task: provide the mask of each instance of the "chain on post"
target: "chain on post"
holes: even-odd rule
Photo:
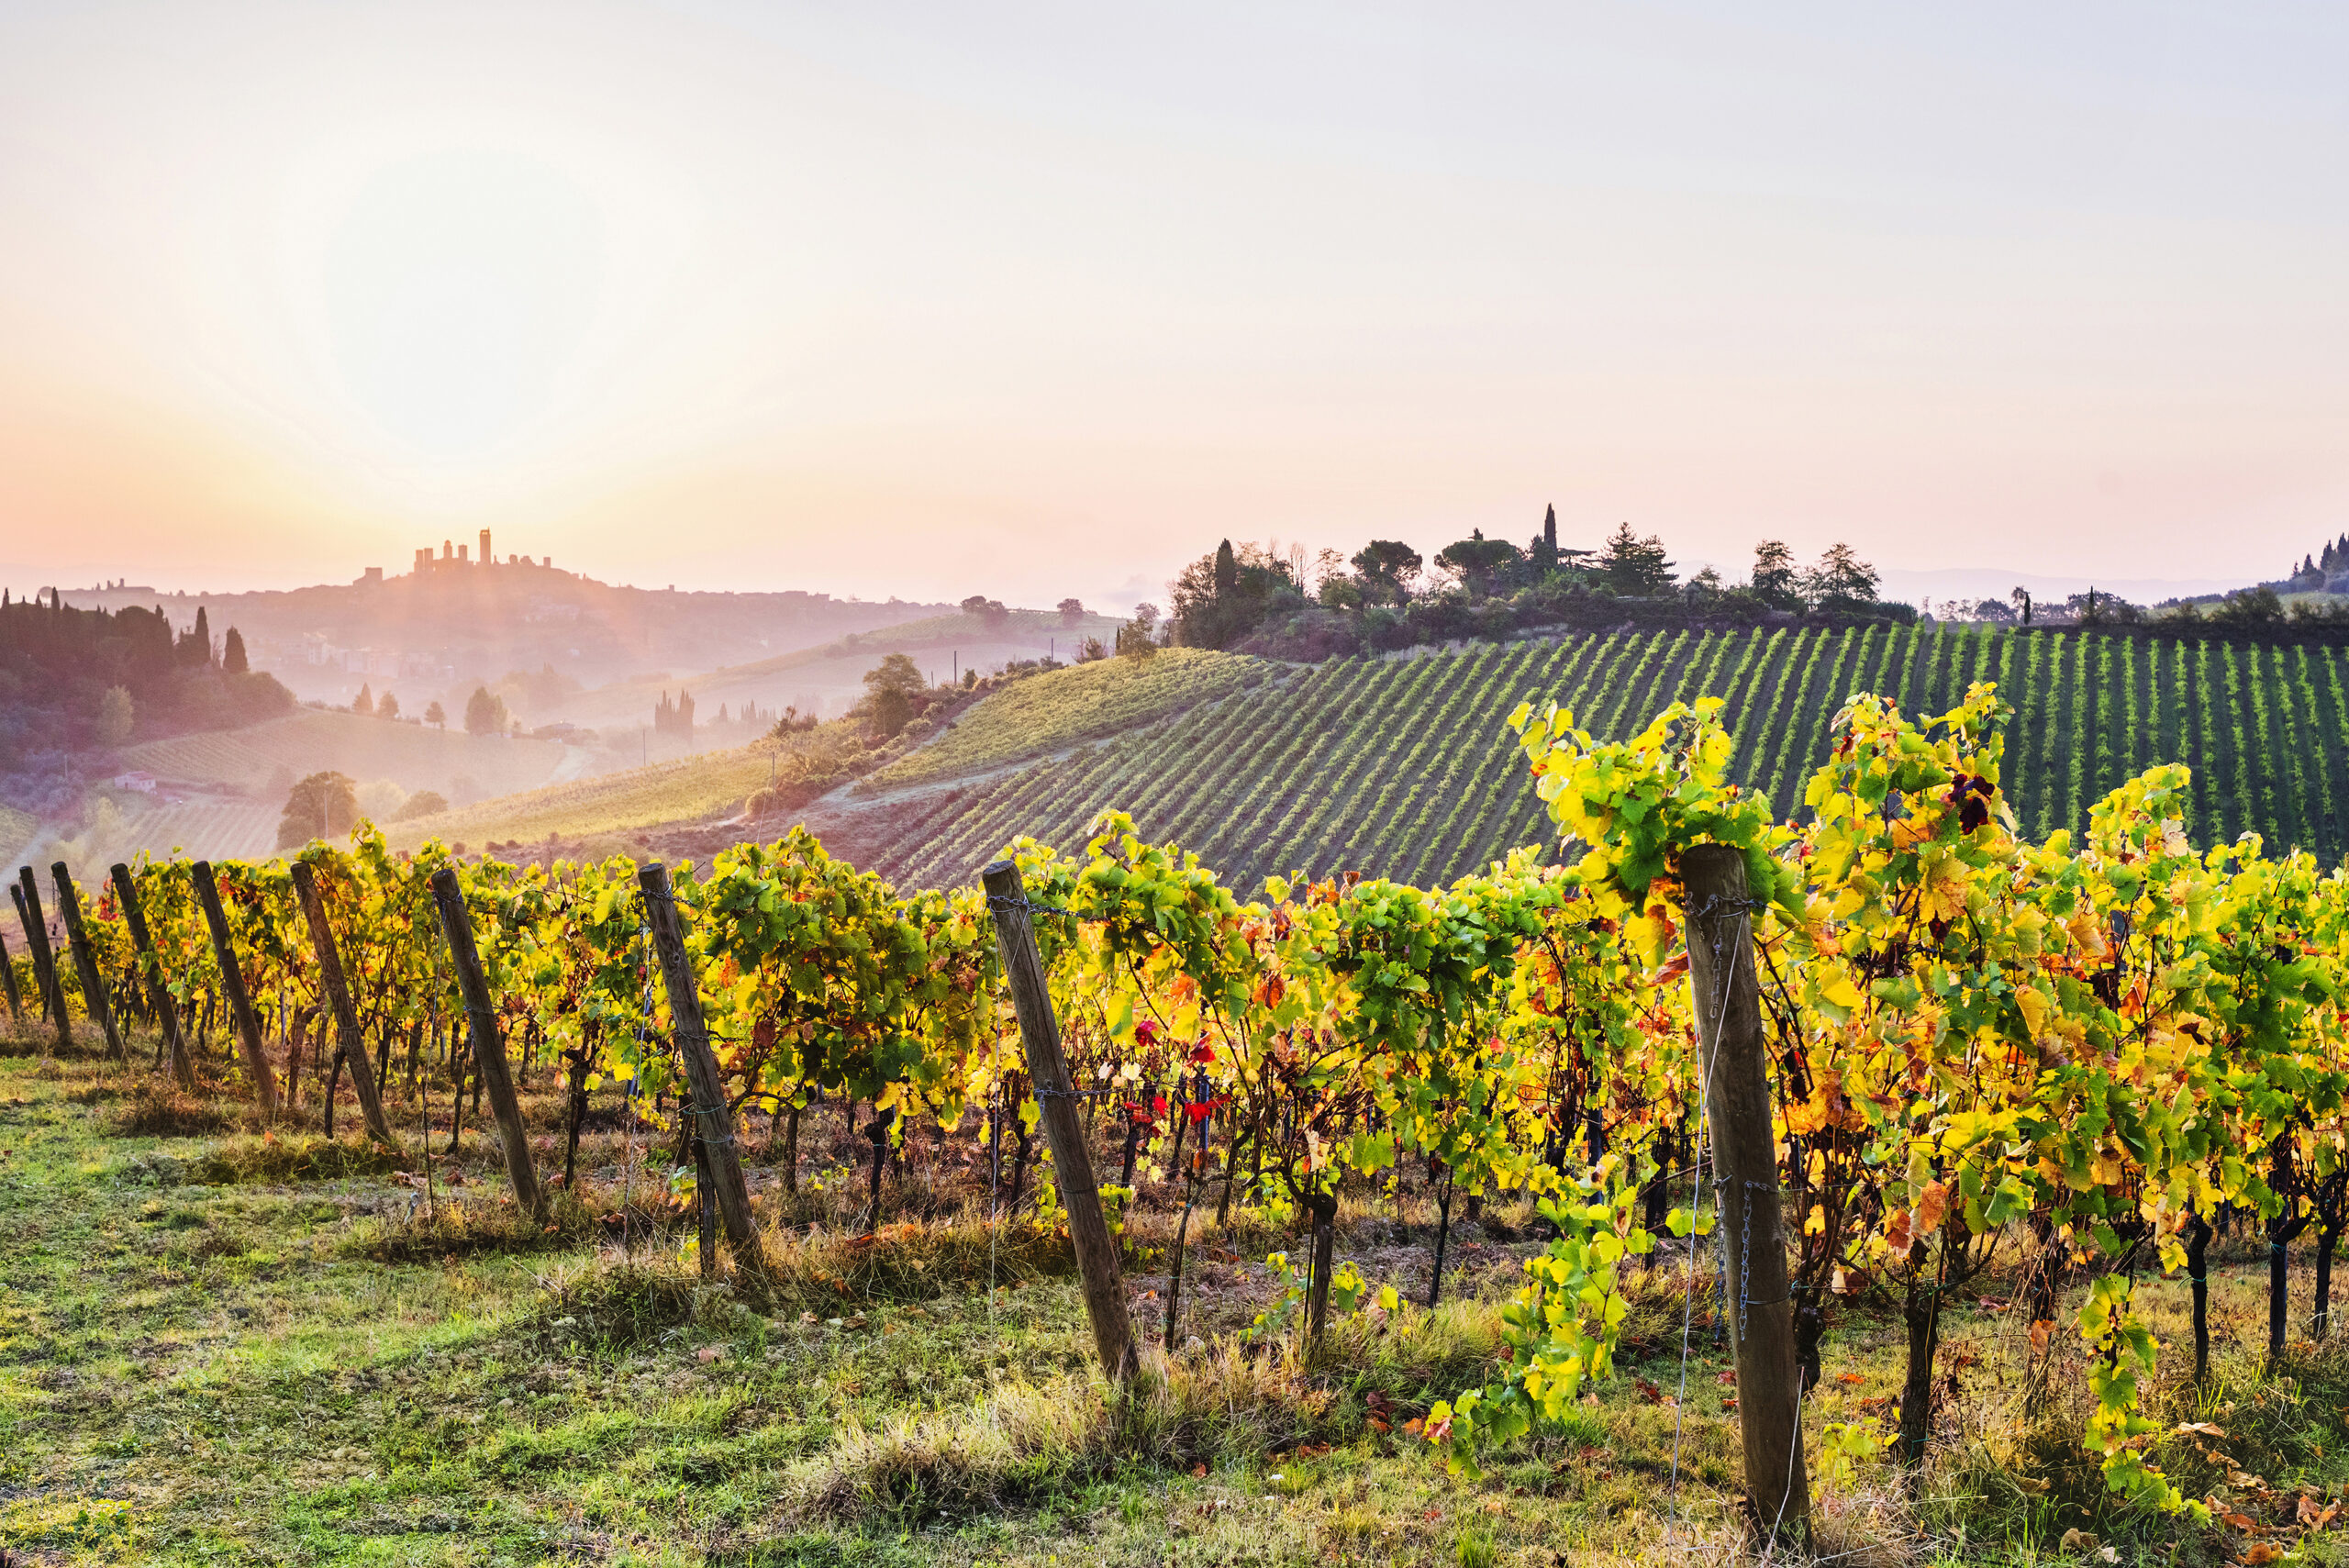
[[[1738,1344],[1741,1351],[1749,1339],[1750,1269],[1752,1251],[1751,1221],[1753,1205],[1753,1189],[1758,1184],[1749,1180],[1743,1184],[1745,1190],[1741,1196],[1741,1230],[1738,1291]]]

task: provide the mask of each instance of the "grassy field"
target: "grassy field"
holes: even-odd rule
[[[394,845],[407,848],[432,837],[477,848],[490,842],[535,842],[554,834],[570,840],[633,834],[642,828],[738,813],[750,794],[774,780],[787,784],[808,773],[835,769],[863,751],[856,721],[838,721],[778,746],[768,744],[716,751],[543,787],[384,827]]]
[[[362,783],[387,777],[411,791],[429,789],[450,795],[469,780],[475,794],[500,795],[544,784],[563,762],[567,750],[558,742],[466,735],[463,731],[373,718],[339,711],[301,709],[288,716],[232,731],[207,732],[142,743],[123,752],[124,768],[149,771],[164,779],[239,788],[254,786],[279,767],[295,778],[331,767]]]
[[[1063,1242],[1020,1221],[988,1233],[982,1173],[913,1158],[885,1187],[881,1230],[860,1240],[851,1140],[820,1110],[803,1131],[800,1193],[787,1194],[763,1120],[743,1139],[776,1285],[759,1303],[695,1277],[664,1147],[599,1095],[573,1188],[546,1232],[516,1222],[485,1142],[472,1130],[450,1157],[446,1085],[394,1077],[393,1117],[410,1151],[389,1158],[317,1136],[315,1105],[260,1138],[232,1102],[164,1093],[144,1071],[42,1056],[21,1036],[0,1038],[0,1548],[18,1562],[183,1563],[1239,1563],[1596,1564],[1724,1562],[1737,1541],[1735,1433],[1706,1270],[1668,1255],[1637,1284],[1625,1366],[1556,1427],[1495,1455],[1481,1479],[1451,1477],[1408,1429],[1430,1403],[1484,1375],[1498,1345],[1497,1307],[1534,1240],[1521,1207],[1458,1225],[1447,1307],[1342,1318],[1317,1362],[1242,1337],[1272,1296],[1263,1253],[1291,1242],[1271,1218],[1241,1210],[1226,1230],[1197,1220],[1175,1355],[1152,1352],[1143,1395],[1121,1414],[1105,1404]],[[2337,1531],[2305,1539],[2292,1521],[2342,1496],[2349,1357],[2304,1344],[2276,1382],[2258,1376],[2264,1257],[2239,1242],[2214,1256],[2218,1380],[2197,1396],[2169,1354],[2152,1413],[2223,1427],[2225,1438],[2164,1438],[2156,1455],[2263,1534],[2111,1516],[2076,1449],[2082,1369],[2061,1347],[2052,1401],[2026,1413],[2011,1279],[1992,1276],[1945,1318],[1946,1384],[1927,1468],[1910,1489],[1873,1463],[1823,1502],[1821,1552],[1857,1564],[2273,1562],[2341,1563]],[[1806,1407],[1809,1435],[1881,1407],[1898,1379],[1898,1321],[1863,1304],[1830,1331],[1830,1381]],[[1423,1291],[1431,1207],[1417,1187],[1347,1195],[1338,1250],[1373,1280]],[[1146,1187],[1126,1231],[1129,1305],[1153,1342],[1161,1330],[1170,1194]],[[524,1102],[542,1170],[560,1164],[556,1101],[541,1070]],[[2182,1338],[2183,1284],[2142,1285],[2164,1341]],[[428,1129],[435,1146],[429,1193],[415,1142]]]
[[[813,825],[855,843],[861,858],[905,886],[955,883],[1021,833],[1072,850],[1100,809],[1126,808],[1147,836],[1178,841],[1244,888],[1275,873],[1356,871],[1424,884],[1447,882],[1516,846],[1549,838],[1547,818],[1503,719],[1520,700],[1561,702],[1602,740],[1630,735],[1672,701],[1719,695],[1739,744],[1731,776],[1791,815],[1846,695],[1865,688],[1894,695],[1909,713],[1941,712],[1976,680],[1996,680],[2013,707],[2003,784],[2029,836],[2084,827],[2089,806],[2121,781],[2160,761],[2195,769],[2188,829],[2206,844],[2257,830],[2277,851],[2298,844],[2333,857],[2349,849],[2349,652],[2327,648],[2210,646],[1957,627],[1593,634],[1400,658],[1286,666],[1255,685],[1205,684],[1186,708],[1169,704],[1120,728],[1071,725],[1062,698],[1086,670],[1040,676],[975,707],[944,742],[911,755],[891,776],[952,787],[868,818],[830,806]],[[974,777],[1005,759],[1051,750],[1083,735],[1097,742],[1008,773]]]
[[[281,804],[241,800],[195,800],[175,805],[141,803],[131,797],[118,802],[124,817],[120,844],[123,854],[141,851],[161,859],[177,848],[216,858],[264,858],[274,852],[275,836],[282,814]]]

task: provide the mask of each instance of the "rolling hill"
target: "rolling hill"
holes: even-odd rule
[[[990,671],[1008,663],[1056,656],[1066,662],[1085,636],[1113,640],[1118,622],[1107,617],[1085,616],[1071,625],[1054,612],[1018,610],[994,624],[960,613],[918,618],[751,662],[679,675],[636,679],[576,694],[546,715],[600,728],[645,723],[662,694],[689,691],[704,721],[714,716],[722,704],[738,712],[747,701],[768,712],[792,706],[807,713],[836,717],[863,695],[863,676],[891,652],[907,652],[934,681],[949,680],[957,669]]]
[[[362,782],[386,777],[410,792],[429,789],[446,795],[499,795],[545,784],[574,762],[573,750],[552,741],[476,736],[410,723],[383,720],[340,711],[304,708],[284,717],[239,729],[197,733],[139,744],[122,752],[124,768],[147,771],[161,780],[221,789],[252,789],[276,773],[281,779],[273,802],[282,805],[284,784],[311,773],[332,768]]]
[[[2231,646],[1956,626],[1607,634],[1306,667],[1238,660],[1244,675],[1171,719],[1157,714],[1105,737],[1049,699],[1082,670],[1039,676],[980,703],[944,740],[896,765],[901,787],[827,798],[807,817],[836,851],[909,886],[958,883],[1019,834],[1073,849],[1098,810],[1127,808],[1147,836],[1178,841],[1243,886],[1274,873],[1355,870],[1424,883],[1448,880],[1551,831],[1503,719],[1520,699],[1561,701],[1600,738],[1624,737],[1673,700],[1717,694],[1739,743],[1731,775],[1790,814],[1845,695],[1864,687],[1891,695],[1911,714],[1941,711],[1975,679],[1995,679],[2014,706],[2004,782],[2026,831],[2083,827],[2089,805],[2121,780],[2159,761],[2183,761],[2196,771],[2189,828],[2204,844],[2258,830],[2278,850],[2297,843],[2336,857],[2349,845],[2349,706],[2343,650],[2296,646]],[[1150,667],[1119,662],[1117,679],[1143,684]],[[989,761],[1024,751],[1042,759],[1008,770]]]
[[[539,844],[551,838],[587,845],[593,854],[618,851],[649,829],[695,827],[739,814],[750,794],[774,784],[787,786],[814,777],[814,790],[869,756],[860,722],[839,721],[788,737],[561,783],[383,827],[395,848],[409,848],[433,838],[477,849],[489,843]]]

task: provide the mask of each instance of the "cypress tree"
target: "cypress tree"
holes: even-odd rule
[[[243,640],[238,629],[231,625],[224,638],[222,667],[226,673],[241,674],[249,673],[249,662]]]
[[[1214,589],[1218,601],[1229,599],[1236,590],[1236,562],[1231,544],[1228,538],[1219,543],[1214,561]]]

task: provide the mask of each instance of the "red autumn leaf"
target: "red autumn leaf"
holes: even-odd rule
[[[1189,1053],[1189,1060],[1193,1064],[1203,1065],[1214,1062],[1215,1053],[1212,1046],[1203,1040]]]

